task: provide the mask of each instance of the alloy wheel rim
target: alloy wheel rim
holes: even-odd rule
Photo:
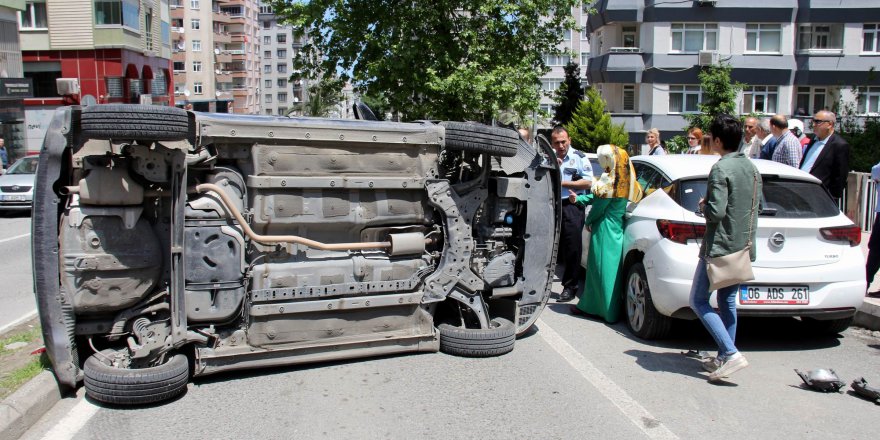
[[[640,330],[644,322],[645,310],[645,294],[643,281],[638,273],[633,273],[627,285],[627,312],[630,324],[634,330]]]

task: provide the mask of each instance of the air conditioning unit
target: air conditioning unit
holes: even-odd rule
[[[704,50],[698,52],[698,66],[709,66],[713,65],[718,64],[719,60],[719,55],[717,51],[711,50]]]
[[[80,91],[79,83],[77,78],[56,78],[56,83],[57,93],[62,96],[78,95]]]

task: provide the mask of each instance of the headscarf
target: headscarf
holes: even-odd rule
[[[613,145],[601,145],[597,150],[598,161],[604,172],[591,188],[592,193],[598,198],[624,198],[634,202],[640,201],[643,195],[641,186],[636,180],[635,172],[626,151]]]

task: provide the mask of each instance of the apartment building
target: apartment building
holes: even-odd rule
[[[228,113],[259,114],[260,104],[257,94],[259,79],[258,6],[256,0],[171,0],[171,24],[173,55],[174,91],[177,105],[198,111]]]
[[[696,112],[703,96],[697,75],[703,66],[722,62],[731,64],[733,79],[746,85],[738,97],[739,114],[782,114],[804,118],[821,109],[836,109],[840,102],[851,103],[860,115],[880,115],[880,81],[871,71],[880,66],[880,2],[872,0],[778,0],[771,3],[753,0],[699,0],[684,2],[662,2],[627,0],[600,0],[592,5],[598,12],[588,18],[587,27],[591,40],[589,75],[590,83],[601,92],[615,123],[625,123],[632,144],[643,144],[646,129],[657,127],[663,139],[683,133],[686,123],[682,115]]]
[[[260,8],[259,21],[260,28],[259,32],[261,57],[260,83],[259,92],[263,114],[270,115],[286,115],[289,109],[307,98],[308,80],[290,80],[293,70],[292,61],[299,53],[305,43],[305,36],[295,35],[291,27],[279,24],[278,19],[267,2],[261,2]]]
[[[18,29],[18,13],[25,10],[25,0],[11,1],[0,1],[0,137],[4,140],[9,162],[9,164],[26,153],[25,142],[25,115],[23,103],[23,98],[32,96],[32,85],[29,79],[23,78],[23,68]]]
[[[55,108],[62,105],[104,103],[149,103],[157,105],[174,105],[173,96],[169,93],[171,73],[170,19],[168,0],[25,0],[25,9],[18,13],[18,17],[24,76],[33,82],[33,97],[24,100],[28,132],[26,142],[28,151],[34,152],[39,150],[45,128]],[[64,87],[57,87],[59,78]]]
[[[588,86],[587,69],[590,53],[589,35],[587,29],[589,5],[586,1],[583,7],[572,7],[572,16],[582,30],[568,30],[563,33],[561,42],[558,47],[565,53],[558,55],[544,54],[544,62],[551,69],[540,78],[542,93],[540,108],[548,113],[552,119],[556,103],[553,93],[564,83],[565,77],[564,67],[571,61],[579,64],[581,70],[582,86]]]

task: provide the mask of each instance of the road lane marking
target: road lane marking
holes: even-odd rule
[[[65,417],[56,423],[57,424],[42,437],[43,440],[69,440],[73,438],[97,412],[99,408],[84,398],[69,411]]]
[[[23,316],[10,323],[0,327],[0,336],[8,330],[16,326],[33,318],[38,314],[36,309],[29,312]]]
[[[666,439],[670,440],[679,438],[643,407],[633,399],[620,387],[598,369],[547,324],[539,318],[536,323],[539,327],[537,334],[568,362],[574,369],[622,412],[631,422],[645,433],[650,439]]]
[[[5,242],[15,240],[22,238],[24,238],[30,236],[30,233],[25,233],[27,234],[24,234],[8,238],[2,239],[0,239],[0,243],[4,243]]]

